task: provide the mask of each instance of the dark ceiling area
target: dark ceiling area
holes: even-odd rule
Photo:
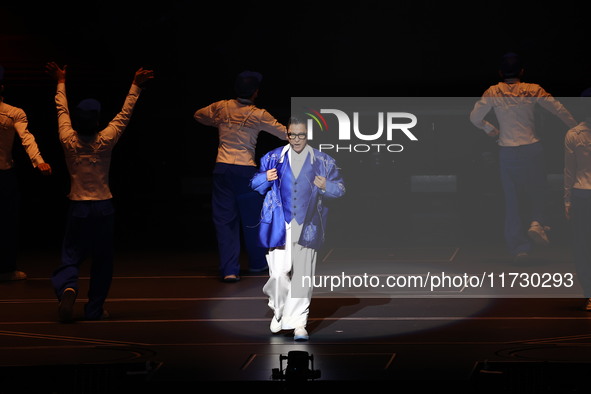
[[[257,69],[266,76],[266,100],[270,102],[292,96],[478,96],[486,86],[497,81],[496,65],[501,54],[508,51],[519,52],[525,59],[527,81],[541,83],[556,96],[577,95],[584,85],[591,83],[587,22],[579,2],[563,2],[548,6],[533,2],[515,2],[508,9],[496,2],[460,3],[417,1],[382,2],[368,1],[349,6],[327,4],[319,2],[301,2],[284,8],[257,3],[236,7],[222,3],[206,4],[189,1],[168,1],[155,7],[143,4],[106,1],[65,5],[43,4],[33,7],[24,6],[2,7],[3,22],[0,28],[3,48],[2,53],[8,76],[38,78],[43,62],[50,60],[70,64],[73,72],[85,73],[89,81],[116,76],[125,80],[140,65],[155,68],[160,76],[157,83],[182,90],[186,100],[200,102],[231,94],[231,78],[241,69]]]

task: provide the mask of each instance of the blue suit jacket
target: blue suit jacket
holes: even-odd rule
[[[274,149],[261,158],[261,162],[259,170],[251,180],[250,184],[252,189],[257,191],[265,197],[261,214],[261,221],[259,225],[259,239],[262,246],[269,248],[285,246],[285,236],[286,210],[292,208],[283,204],[292,201],[293,195],[281,195],[285,194],[292,194],[292,183],[293,177],[289,163],[287,152],[291,145]],[[298,178],[310,185],[310,194],[305,204],[298,204],[298,208],[295,213],[297,218],[303,214],[304,219],[302,232],[297,243],[310,248],[318,249],[324,244],[328,207],[322,202],[326,198],[338,198],[345,194],[344,182],[334,159],[328,155],[316,149],[312,148],[311,154],[304,165]],[[316,174],[326,178],[326,190],[322,191],[312,183]],[[267,181],[266,171],[276,167],[279,179],[275,181]]]

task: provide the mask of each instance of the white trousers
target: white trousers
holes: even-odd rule
[[[317,251],[300,245],[293,241],[299,239],[299,232],[296,225],[293,233],[291,224],[286,222],[286,248],[276,248],[270,249],[266,256],[269,268],[269,278],[263,288],[263,292],[269,297],[268,304],[277,319],[282,325],[282,329],[288,330],[306,326],[313,289],[312,285],[317,257]],[[305,277],[309,277],[305,282],[301,281]]]

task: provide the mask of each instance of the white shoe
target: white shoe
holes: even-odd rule
[[[273,317],[270,324],[270,330],[274,335],[282,330],[282,327],[281,322],[278,321],[274,315]]]
[[[530,226],[528,231],[528,235],[532,240],[538,244],[543,245],[549,245],[549,240],[546,231],[550,231],[550,227],[546,226],[542,226],[541,224],[536,221],[533,221]]]
[[[309,337],[307,330],[303,327],[296,327],[294,331],[294,340],[297,341],[306,341],[310,338]]]

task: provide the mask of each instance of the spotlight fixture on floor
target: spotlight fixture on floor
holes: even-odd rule
[[[280,368],[274,368],[272,371],[272,378],[275,380],[279,379],[287,381],[303,381],[312,380],[320,378],[321,374],[320,370],[314,370],[314,365],[313,356],[304,351],[289,351],[287,356],[283,355],[280,355]],[[287,365],[284,371],[283,367],[283,361],[287,359]]]

